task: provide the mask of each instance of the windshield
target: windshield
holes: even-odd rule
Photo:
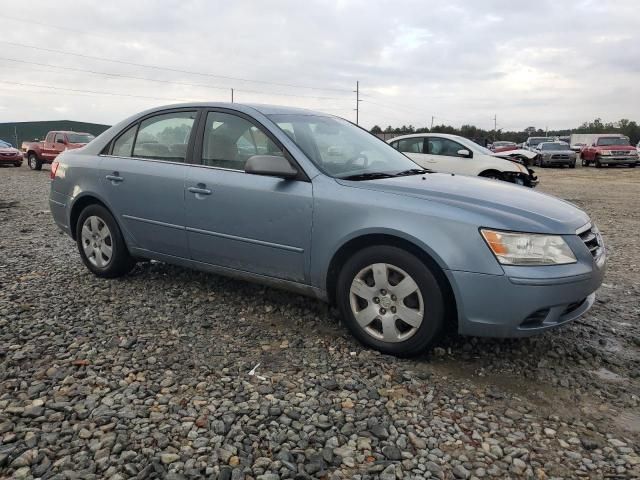
[[[94,139],[95,137],[90,134],[71,133],[67,134],[69,142],[72,143],[88,143]]]
[[[550,140],[549,138],[545,137],[531,137],[528,142],[530,146],[536,146],[541,143]]]
[[[629,139],[622,137],[602,137],[598,139],[597,146],[630,146]]]
[[[345,120],[337,117],[291,114],[275,114],[269,116],[287,136],[291,138],[296,144],[319,169],[331,177],[343,178],[361,174],[378,173],[396,174],[404,171],[420,168],[417,164],[378,138]]]
[[[0,140],[0,148],[8,148],[12,147],[12,145],[4,141]]]
[[[569,149],[567,144],[558,142],[559,143],[542,143],[541,146],[541,150],[545,151],[554,150],[565,150]]]

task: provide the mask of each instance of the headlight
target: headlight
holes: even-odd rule
[[[639,155],[638,151],[630,151],[629,154],[631,156],[637,156]]]
[[[604,156],[611,155],[612,153],[612,151],[610,150],[601,150],[599,153]]]
[[[575,256],[562,237],[557,235],[551,235],[509,232],[481,229],[481,234],[496,257],[499,263],[506,265],[556,265],[573,263],[577,261]]]

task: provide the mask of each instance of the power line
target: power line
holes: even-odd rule
[[[81,93],[87,93],[110,96],[118,96],[149,99],[178,101],[185,102],[190,100],[179,98],[163,97],[145,96],[130,94],[118,93],[101,91],[97,91],[59,87],[49,85],[20,82],[16,82],[1,80],[0,83],[11,85],[34,87],[65,91]]]
[[[110,58],[95,56],[60,50],[19,43],[0,40],[0,43],[54,53],[69,55],[96,60],[146,68],[182,73],[192,75],[196,75],[229,80],[261,84],[272,85],[294,88],[299,88],[326,91],[335,91],[352,93],[351,90],[326,87],[317,87],[313,86],[282,83],[259,80],[254,80],[237,77],[218,75],[209,73],[192,71],[149,64],[143,64]]]
[[[228,91],[229,87],[225,87],[212,85],[173,81],[115,73],[78,68],[55,65],[45,63],[35,62],[4,57],[0,57],[1,60],[25,64],[34,65],[63,70],[107,76],[131,79],[183,86],[214,89]],[[269,92],[246,89],[234,89],[248,93],[254,93],[281,96],[286,96],[302,98],[309,98],[325,100],[343,100],[345,98],[308,95],[303,95],[275,92]]]

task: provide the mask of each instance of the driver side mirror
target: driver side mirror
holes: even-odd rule
[[[461,149],[457,151],[457,155],[463,157],[467,158],[471,158],[472,156],[472,152],[466,149]]]
[[[285,179],[292,179],[298,177],[298,170],[292,166],[286,158],[282,156],[268,155],[253,155],[245,162],[245,172],[250,174],[268,176],[279,177]]]

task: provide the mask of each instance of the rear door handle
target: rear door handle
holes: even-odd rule
[[[197,195],[211,195],[212,191],[211,190],[206,188],[206,185],[200,183],[198,186],[194,187],[188,187],[188,191]]]

